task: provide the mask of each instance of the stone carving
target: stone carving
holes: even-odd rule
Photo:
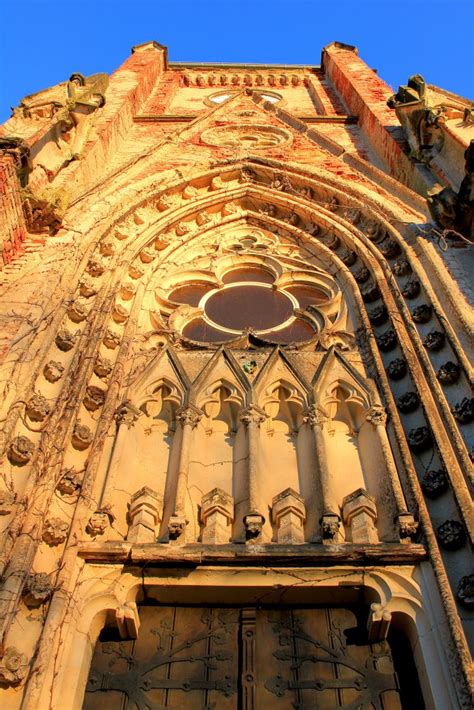
[[[444,385],[449,385],[455,383],[460,377],[461,372],[461,368],[459,364],[451,361],[448,361],[439,368],[437,375],[438,380]]]
[[[342,254],[340,256],[341,260],[345,265],[349,267],[355,264],[355,263],[357,259],[357,253],[351,250],[347,250]]]
[[[239,417],[242,422],[247,426],[251,424],[258,426],[265,421],[267,417],[264,411],[257,406],[252,404],[245,409],[241,411]]]
[[[338,210],[339,206],[339,200],[334,196],[332,196],[322,201],[322,207],[326,209],[331,212],[335,212]]]
[[[361,294],[364,302],[369,303],[376,301],[380,298],[380,292],[378,287],[376,283],[371,283],[363,289],[361,289]]]
[[[385,426],[387,419],[387,415],[386,411],[384,407],[380,405],[376,405],[369,408],[365,413],[365,417],[367,421],[375,426]]]
[[[115,246],[112,241],[111,241],[107,239],[100,242],[99,247],[100,252],[103,256],[107,257],[112,256],[115,252]]]
[[[396,276],[402,276],[407,275],[413,271],[410,264],[407,260],[402,258],[398,260],[394,263],[392,268]]]
[[[273,498],[272,503],[272,520],[277,529],[277,541],[281,544],[300,544],[304,543],[304,524],[306,517],[306,512],[304,498],[291,488],[288,488]]]
[[[319,406],[314,404],[309,407],[303,412],[303,422],[307,424],[312,427],[316,426],[323,427],[328,420],[328,414]]]
[[[86,390],[83,402],[85,407],[90,411],[94,411],[101,407],[105,401],[106,391],[98,387],[91,385],[89,385]]]
[[[112,362],[108,359],[100,355],[98,355],[94,365],[94,372],[98,377],[102,379],[107,377],[111,372],[113,367]],[[114,336],[114,340],[116,337],[117,345],[120,341],[119,336],[116,336],[116,334],[109,334]],[[104,338],[104,345],[107,337],[108,339],[108,333]]]
[[[211,217],[208,212],[204,211],[202,211],[196,215],[196,222],[199,226],[203,226],[211,222]]]
[[[406,375],[407,371],[407,366],[405,360],[401,358],[396,358],[387,364],[386,371],[390,379],[395,380],[401,379]]]
[[[97,258],[92,258],[88,263],[86,269],[89,274],[93,277],[99,277],[104,273],[106,268],[102,260]]]
[[[380,243],[379,247],[380,251],[385,258],[390,259],[394,258],[400,254],[401,250],[398,242],[388,239]]]
[[[452,409],[454,416],[459,423],[466,424],[470,423],[474,418],[474,398],[469,398],[465,397],[462,401],[456,404]]]
[[[184,517],[180,516],[171,516],[168,523],[168,533],[170,541],[175,541],[184,534],[188,521]]]
[[[257,368],[258,366],[256,361],[254,360],[249,360],[245,361],[242,367],[243,367],[244,372],[246,372],[246,374],[253,374]]]
[[[176,420],[183,426],[187,425],[195,428],[198,424],[202,417],[202,412],[196,408],[191,405],[177,409],[176,416]]]
[[[267,216],[274,217],[276,214],[276,210],[277,212],[275,205],[271,204],[265,204],[260,206],[258,210],[259,214],[262,214]]]
[[[429,428],[425,426],[421,426],[410,430],[407,437],[410,448],[414,453],[421,453],[432,446],[432,437]]]
[[[264,516],[255,511],[252,511],[244,517],[243,522],[244,523],[246,542],[255,543],[260,541],[265,520]]]
[[[247,123],[243,125],[239,124],[229,124],[221,126],[217,126],[206,130],[201,134],[201,140],[208,145],[214,145],[229,148],[236,148],[240,150],[252,152],[256,150],[267,150],[271,148],[291,143],[291,134],[282,128],[265,124]]]
[[[431,319],[432,313],[432,309],[430,305],[426,304],[421,304],[423,305],[418,306],[413,309],[412,314],[413,320],[417,323],[427,323]]]
[[[13,510],[16,500],[16,493],[12,491],[5,488],[0,488],[0,515],[6,515],[10,514]]]
[[[400,396],[397,400],[397,405],[400,411],[405,414],[410,413],[414,411],[418,408],[419,404],[419,398],[416,392],[412,391],[409,391]]]
[[[40,394],[34,394],[28,401],[26,407],[26,412],[30,420],[37,422],[43,422],[50,413],[50,406],[46,398]]]
[[[33,443],[25,436],[20,435],[14,438],[10,443],[8,450],[8,458],[12,464],[20,466],[26,465],[31,459],[35,448]]]
[[[410,77],[407,84],[399,87],[398,92],[387,101],[388,106],[394,109],[406,135],[411,151],[411,156],[420,161],[429,164],[442,147],[444,142],[444,134],[441,128],[446,119],[443,115],[445,109],[441,107],[432,108],[427,105],[426,83],[422,76],[418,74]]]
[[[343,217],[352,224],[355,225],[359,222],[361,214],[361,212],[359,208],[346,208],[343,213]]]
[[[417,279],[410,279],[402,289],[402,293],[404,297],[409,299],[416,298],[420,293],[421,288],[420,283]]]
[[[135,279],[139,279],[143,276],[145,272],[143,267],[137,262],[131,264],[128,272],[131,278]],[[156,247],[156,239],[155,241],[155,249]]]
[[[333,233],[329,233],[324,236],[321,241],[326,246],[331,250],[334,251],[338,248],[340,244],[340,240],[338,236],[337,235]]]
[[[148,487],[143,487],[132,495],[129,508],[129,527],[127,537],[127,541],[143,543],[156,541],[156,527],[161,521],[163,502],[162,497],[155,491]]]
[[[434,330],[429,332],[423,341],[423,345],[429,350],[434,351],[439,351],[444,346],[445,342],[445,336],[444,332]]]
[[[298,224],[300,220],[299,216],[294,212],[290,212],[285,214],[282,216],[282,221],[286,223],[294,226],[298,225]]]
[[[129,316],[128,310],[124,306],[120,304],[116,304],[112,311],[112,317],[114,321],[118,324],[125,323]]]
[[[187,223],[182,221],[177,224],[175,228],[175,232],[177,236],[183,236],[187,234],[190,230],[190,225]]]
[[[33,608],[38,607],[49,599],[53,591],[53,587],[48,574],[44,573],[30,574],[25,583],[23,594],[24,601],[27,606]]]
[[[344,524],[350,531],[350,538],[353,544],[362,543],[376,544],[379,542],[377,530],[374,523],[377,519],[377,511],[375,499],[368,494],[366,490],[360,488],[355,491],[343,499],[342,511]]]
[[[201,511],[200,516],[203,527],[202,532],[201,539],[204,544],[224,544],[230,542],[231,531],[231,527],[234,517],[234,504],[233,497],[220,488],[215,488],[203,496],[201,503]]]
[[[321,529],[321,533],[323,542],[336,542],[339,535],[340,528],[341,524],[341,519],[339,515],[334,513],[328,512],[323,515],[319,521]]]
[[[11,646],[6,648],[3,656],[0,661],[0,681],[8,685],[18,685],[26,676],[28,671],[29,663],[27,656],[19,651],[13,646]]]
[[[389,329],[377,337],[377,342],[381,351],[388,352],[394,349],[397,345],[398,341],[396,333],[393,329]]]
[[[379,223],[374,220],[366,222],[364,229],[366,235],[371,241],[376,242],[385,237],[385,235],[382,231]]]
[[[430,470],[426,472],[421,482],[421,486],[426,496],[433,499],[438,497],[448,490],[449,486],[448,479],[444,470],[441,469],[437,470]]]
[[[121,403],[115,412],[114,417],[118,427],[125,424],[129,430],[132,427],[138,418],[138,417],[142,415],[141,411],[132,405],[130,401],[127,400]]]
[[[107,529],[113,522],[113,516],[109,509],[99,509],[93,513],[88,522],[86,527],[86,531],[89,535],[94,536],[103,535]]]
[[[456,233],[460,234],[470,241],[474,241],[474,209],[472,196],[474,185],[474,140],[471,141],[464,154],[465,160],[465,174],[457,194],[451,187],[436,188],[431,191],[427,201],[433,219],[444,229],[453,230],[452,237],[455,241],[460,241]]]
[[[55,235],[61,227],[64,214],[68,205],[69,198],[65,190],[54,190],[50,188],[46,188],[42,193],[38,194],[33,193],[27,186],[22,190],[22,201],[26,224],[29,232],[33,234],[44,234]]]
[[[386,607],[379,603],[375,602],[371,604],[367,624],[368,639],[370,643],[379,643],[383,641],[387,638],[392,618],[392,614]]]
[[[85,298],[89,298],[97,294],[97,287],[93,284],[92,280],[84,276],[79,283],[79,291],[81,296]]]
[[[271,183],[271,188],[279,191],[286,192],[292,192],[293,190],[291,182],[288,176],[284,174],[278,174],[274,176],[274,177]]]
[[[388,313],[385,305],[379,305],[374,308],[367,311],[369,319],[372,325],[376,325],[376,326],[384,324],[388,318]]]
[[[109,349],[114,349],[120,345],[121,339],[120,335],[110,330],[107,330],[104,336],[103,341],[104,345]]]
[[[474,574],[470,574],[462,577],[459,583],[457,590],[457,597],[460,603],[464,606],[468,608],[474,608]]]
[[[78,494],[82,484],[82,480],[81,478],[74,468],[69,468],[61,472],[60,478],[56,486],[56,490],[63,495],[73,496]]]
[[[444,549],[452,551],[459,549],[464,543],[466,538],[466,534],[463,526],[460,522],[453,520],[447,520],[438,527],[436,531],[438,540]]]
[[[76,339],[76,335],[65,329],[61,329],[57,334],[55,340],[56,345],[61,351],[66,352],[70,350],[74,347]]]
[[[399,531],[400,538],[402,542],[408,543],[417,535],[419,524],[414,518],[412,514],[408,512],[403,512],[397,515]]]
[[[82,451],[88,448],[92,442],[93,438],[93,434],[89,427],[85,425],[80,424],[78,420],[75,425],[73,430],[72,439],[72,443],[75,448]]]
[[[45,522],[42,533],[42,540],[51,546],[56,546],[64,542],[67,538],[69,527],[68,523],[64,520],[58,517],[47,518]]]
[[[65,369],[61,362],[55,361],[50,361],[44,366],[43,373],[45,377],[49,382],[53,383],[57,381],[61,378],[63,374]]]
[[[364,283],[369,279],[370,273],[366,266],[362,266],[359,270],[354,273],[354,277],[358,284]]]
[[[257,180],[257,176],[254,170],[250,168],[246,167],[243,167],[240,174],[240,182],[244,183],[248,182],[252,182]]]
[[[151,248],[146,248],[141,251],[139,255],[142,262],[145,263],[150,263],[154,260],[156,256],[156,251]]]

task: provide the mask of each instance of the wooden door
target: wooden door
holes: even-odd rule
[[[365,643],[354,612],[348,609],[330,608],[302,608],[256,609],[141,606],[140,612],[140,632],[137,641],[121,641],[102,633],[95,650],[83,710],[159,710],[163,708],[217,710],[336,710],[398,710],[402,707],[389,647],[386,642],[370,645]]]

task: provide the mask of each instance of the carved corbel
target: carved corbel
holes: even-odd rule
[[[243,520],[245,532],[246,541],[250,543],[257,543],[261,541],[263,526],[265,523],[265,517],[256,511],[252,511],[246,515]]]
[[[142,412],[133,405],[130,401],[126,400],[121,404],[119,406],[115,412],[114,417],[118,427],[125,424],[129,430],[142,414]]]
[[[120,638],[126,640],[130,640],[137,639],[140,626],[140,622],[137,605],[135,602],[126,602],[116,609],[115,616]]]

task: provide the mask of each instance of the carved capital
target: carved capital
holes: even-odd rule
[[[327,423],[329,417],[325,410],[318,405],[313,404],[304,411],[303,416],[303,422],[307,424],[312,427],[318,427],[323,428],[324,424]]]
[[[267,416],[261,408],[256,405],[252,404],[245,409],[241,411],[239,417],[242,422],[247,426],[254,425],[258,426],[266,420]]]
[[[129,430],[134,424],[137,420],[139,416],[143,413],[133,405],[130,401],[126,400],[121,404],[119,406],[115,412],[114,417],[118,427],[125,424]]]
[[[386,411],[384,407],[379,405],[371,406],[365,413],[366,420],[374,426],[386,426],[387,416]]]
[[[379,603],[371,603],[367,624],[368,636],[370,643],[380,642],[384,641],[387,637],[392,617],[391,612],[386,607]]]
[[[179,409],[176,414],[176,419],[183,427],[187,425],[193,428],[197,426],[203,415],[202,411],[192,405],[188,405]]]
[[[161,516],[163,503],[162,497],[155,491],[148,487],[143,487],[131,496],[129,511],[129,520],[130,524],[127,536],[127,540],[134,542],[152,542],[156,541],[156,527],[161,520]]]
[[[17,685],[26,677],[28,670],[28,659],[26,655],[17,650],[14,646],[9,646],[0,661],[0,680],[9,685]]]

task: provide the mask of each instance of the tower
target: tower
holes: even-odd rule
[[[113,76],[74,74],[68,81],[24,99],[1,130],[0,144],[3,223],[2,307],[5,318],[2,375],[3,447],[0,511],[3,524],[0,675],[3,706],[17,709],[119,707],[239,708],[297,707],[470,708],[473,583],[472,566],[471,436],[469,262],[472,257],[472,105],[414,76],[395,95],[347,44],[333,43],[323,50],[320,67],[168,64],[166,48],[154,42],[138,46]]]

